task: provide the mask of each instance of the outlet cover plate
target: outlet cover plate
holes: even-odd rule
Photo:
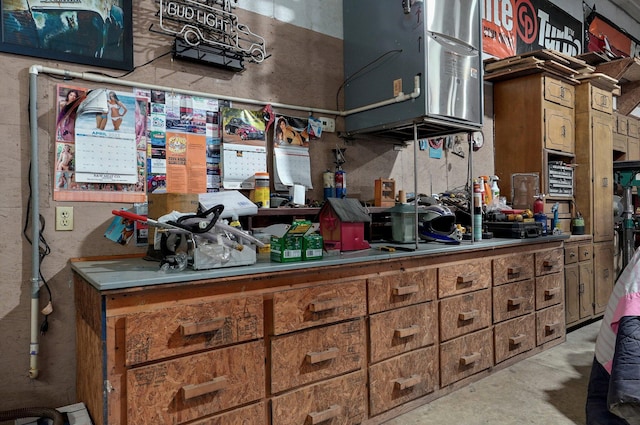
[[[55,227],[57,231],[68,231],[73,230],[73,207],[65,206],[56,206],[56,220]]]

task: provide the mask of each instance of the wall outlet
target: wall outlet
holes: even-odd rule
[[[56,222],[55,229],[58,231],[68,231],[73,230],[73,207],[63,206],[56,206]]]
[[[318,119],[320,120],[322,124],[322,128],[323,132],[335,132],[335,119],[326,117],[319,117]]]

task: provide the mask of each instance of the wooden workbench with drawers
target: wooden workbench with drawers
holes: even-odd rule
[[[95,425],[152,423],[212,425],[247,423],[256,424],[377,424],[424,404],[565,340],[563,239],[557,238],[447,248],[440,251],[370,255],[342,262],[336,259],[293,266],[264,265],[250,272],[230,271],[164,274],[138,259],[73,260],[77,321],[77,396],[87,406]],[[117,282],[112,276],[128,275]]]

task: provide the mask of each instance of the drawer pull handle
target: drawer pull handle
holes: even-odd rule
[[[515,297],[517,298],[512,298],[508,299],[508,306],[511,307],[519,307],[525,300],[525,298],[523,297]]]
[[[526,337],[526,335],[524,334],[520,334],[509,338],[509,344],[512,345],[517,345],[524,341],[524,340]]]
[[[575,251],[574,253],[573,251],[569,253],[569,256],[570,258],[574,258],[576,256]]]
[[[585,258],[589,258],[590,254],[591,253],[587,250],[586,249],[583,253]]]
[[[341,406],[337,405],[332,405],[327,409],[322,411],[312,412],[308,414],[308,423],[312,424],[318,424],[329,420],[330,419],[340,416],[342,414],[342,410]]]
[[[521,267],[509,267],[507,271],[508,275],[511,276],[519,276],[521,272]]]
[[[220,376],[208,382],[203,383],[199,384],[194,384],[186,385],[181,388],[183,397],[186,401],[187,400],[194,398],[207,394],[219,391],[227,387],[227,380],[226,376]]]
[[[556,267],[557,263],[555,261],[545,260],[543,263],[543,267],[548,269]]]
[[[472,319],[476,318],[479,314],[479,310],[471,310],[471,311],[459,313],[459,320],[464,321],[472,320]]]
[[[223,327],[225,323],[225,318],[218,318],[211,320],[202,322],[198,322],[183,324],[180,325],[180,331],[182,336],[190,336],[199,334],[204,333],[218,331]]]
[[[558,328],[559,330],[560,324],[561,323],[553,323],[545,325],[545,334],[551,334],[555,333]]]
[[[463,276],[458,276],[456,281],[458,285],[472,285],[477,279],[477,275],[475,274],[469,274],[471,275]]]
[[[394,381],[394,385],[397,390],[404,390],[415,386],[421,383],[422,379],[420,375],[414,374],[407,378],[399,378]]]
[[[324,312],[324,311],[337,309],[343,305],[342,299],[338,298],[323,300],[317,300],[310,303],[309,308],[310,311],[315,313],[320,312]]]
[[[396,329],[394,333],[395,337],[400,338],[406,338],[410,336],[414,335],[418,333],[420,329],[420,326],[416,325],[412,325],[407,328],[400,329]]]
[[[393,295],[397,296],[401,296],[406,295],[417,293],[419,289],[418,285],[409,285],[407,286],[402,286],[394,287],[393,290]]]
[[[545,298],[552,298],[560,293],[560,288],[552,288],[550,289],[545,290],[544,295],[545,293]]]
[[[335,346],[324,351],[314,352],[310,352],[306,354],[306,361],[309,363],[314,364],[337,358],[339,354],[339,349]]]
[[[466,366],[472,364],[477,361],[481,359],[481,353],[479,352],[475,352],[470,355],[461,357],[460,360],[461,365]]]

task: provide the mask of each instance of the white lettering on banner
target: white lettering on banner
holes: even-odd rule
[[[538,44],[546,49],[552,49],[571,56],[577,55],[582,52],[581,43],[579,39],[574,38],[575,35],[573,30],[566,26],[562,30],[552,25],[549,21],[549,14],[539,8],[538,15],[540,22],[539,37]]]
[[[513,30],[514,25],[513,14],[513,6],[510,0],[485,0],[484,15],[484,19],[498,26],[502,26],[505,30],[509,31]]]

